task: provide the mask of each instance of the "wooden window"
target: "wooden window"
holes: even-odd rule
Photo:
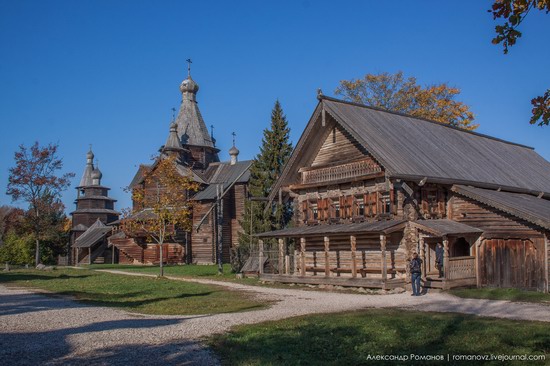
[[[328,199],[320,199],[317,201],[318,211],[318,220],[319,220],[323,221],[328,219],[329,217],[329,209],[330,203],[329,205]]]
[[[425,217],[435,218],[438,217],[440,218],[444,216],[445,212],[445,195],[443,190],[436,188],[423,188],[421,194],[422,199],[421,204],[422,212]]]
[[[366,209],[365,216],[372,217],[377,215],[379,211],[378,202],[378,192],[372,192],[365,195],[366,207]]]
[[[380,208],[379,213],[382,214],[391,214],[392,210],[392,205],[391,196],[390,192],[384,192],[379,195],[379,204]]]
[[[359,217],[365,216],[366,211],[365,208],[365,200],[364,196],[359,197],[361,198],[356,198],[355,201],[355,207],[354,216],[361,216]]]
[[[311,218],[310,209],[308,202],[309,201],[302,201],[301,204],[301,209],[303,217],[303,221],[306,222]]]

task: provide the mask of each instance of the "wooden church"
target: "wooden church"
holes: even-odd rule
[[[80,182],[77,187],[76,210],[72,212],[72,228],[70,234],[70,249],[66,264],[79,265],[77,264],[108,263],[114,262],[113,251],[108,249],[107,239],[113,229],[108,225],[118,220],[120,213],[114,210],[115,199],[108,196],[109,188],[101,184],[102,174],[97,164],[94,165],[94,154],[90,148],[86,156],[86,165]]]
[[[423,260],[423,280],[426,287],[450,288],[464,286],[496,286],[548,291],[549,274],[550,196],[550,163],[529,147],[443,124],[319,95],[319,102],[281,176],[273,188],[270,199],[282,197],[294,206],[294,227],[260,234],[260,263],[270,262],[275,270],[260,275],[263,279],[293,283],[326,284],[390,289],[407,285],[408,272],[407,261],[415,251]],[[444,246],[443,277],[439,277],[435,261],[435,247],[438,242]],[[274,250],[266,251],[267,241],[279,243]]]
[[[240,224],[244,210],[244,201],[247,196],[247,186],[250,174],[249,169],[252,161],[238,161],[239,150],[235,146],[235,140],[229,152],[230,162],[220,162],[218,149],[214,137],[209,133],[198,106],[197,101],[198,85],[191,77],[189,68],[187,77],[180,85],[182,99],[178,115],[171,124],[166,142],[160,149],[159,160],[169,156],[175,157],[178,172],[182,175],[190,177],[200,185],[200,190],[191,198],[194,202],[192,218],[193,228],[192,232],[177,232],[163,246],[163,261],[170,264],[189,263],[207,264],[217,262],[220,255],[223,262],[229,262],[231,249],[238,244],[238,235],[241,230]],[[119,263],[144,264],[157,264],[160,260],[159,246],[143,236],[136,235],[130,238],[121,231],[109,237],[109,242],[116,250]],[[156,162],[151,165],[141,165],[131,183],[129,188],[144,187],[145,174],[155,169]],[[214,205],[221,208],[219,213],[215,215]],[[218,249],[221,244],[221,255]]]

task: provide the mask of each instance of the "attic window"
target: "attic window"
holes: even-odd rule
[[[332,143],[336,143],[336,127],[334,127],[332,131]]]

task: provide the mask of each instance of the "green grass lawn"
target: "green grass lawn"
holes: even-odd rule
[[[228,264],[223,264],[223,274],[218,276],[218,269],[217,265],[164,265],[164,275],[169,276],[194,277],[217,279],[236,279],[236,274],[231,272],[231,266]],[[131,272],[138,272],[158,275],[160,272],[159,266],[137,265],[102,264],[99,265],[83,266],[83,268],[98,269],[108,269],[121,270]]]
[[[12,286],[21,286],[42,289],[58,294],[70,295],[83,302],[104,306],[117,307],[134,312],[149,314],[176,315],[184,315],[235,312],[261,308],[267,305],[252,298],[248,295],[237,291],[230,291],[217,286],[171,280],[110,274],[86,270],[66,269],[50,271],[20,270],[5,272],[0,272],[0,283]]]
[[[459,289],[451,290],[450,293],[459,297],[466,298],[488,299],[493,300],[506,300],[522,302],[535,302],[550,305],[550,294],[533,291],[527,291],[516,289],[494,288],[474,288],[472,289]]]
[[[537,322],[515,321],[455,314],[426,313],[400,310],[373,309],[357,312],[306,316],[271,322],[236,327],[228,334],[213,337],[208,341],[225,365],[379,365],[383,364],[394,365],[422,364],[433,365],[463,365],[482,364],[478,362],[452,360],[453,355],[471,355],[492,354],[497,355],[532,354],[545,354],[550,361],[550,328],[547,323]],[[406,355],[410,357],[411,352],[417,355],[444,355],[444,361],[375,361],[367,357],[379,355]],[[509,362],[495,361],[483,364],[505,365],[526,364],[525,362]],[[527,362],[530,365],[544,365],[546,361]],[[448,353],[451,360],[447,362]]]

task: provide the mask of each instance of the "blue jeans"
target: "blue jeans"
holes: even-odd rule
[[[420,295],[421,290],[420,287],[421,273],[412,273],[411,275],[412,289],[413,295]]]

